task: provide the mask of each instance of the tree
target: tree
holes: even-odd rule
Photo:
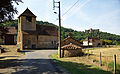
[[[14,14],[18,14],[16,13],[18,12],[16,7],[14,7],[13,3],[17,3],[15,4],[20,5],[18,3],[23,1],[21,0],[0,0],[0,22],[3,22],[8,20],[12,20],[14,18]]]
[[[8,32],[8,28],[5,26],[0,26],[0,38],[3,39],[5,34]]]
[[[112,41],[110,40],[104,40],[105,44],[110,45],[112,44]]]

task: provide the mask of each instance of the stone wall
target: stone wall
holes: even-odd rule
[[[21,48],[19,49],[23,50],[23,45],[22,47],[23,43],[23,37],[22,39],[23,36],[21,24],[23,23],[21,21],[23,17],[22,15],[20,18],[19,16],[18,23],[18,27],[17,40],[17,48]]]
[[[0,48],[0,50],[0,55],[2,52]]]
[[[79,56],[83,54],[82,51],[82,49],[65,49],[63,50],[62,48],[61,53],[63,57],[72,57]]]
[[[57,44],[58,40],[57,36],[47,36],[43,35],[45,36],[39,36],[38,43],[38,48],[57,48]]]
[[[95,47],[102,46],[102,41],[100,40],[95,40],[93,43],[94,48]]]
[[[25,35],[22,37],[24,37],[23,41],[24,45],[23,43],[25,49],[26,48],[57,48],[57,39],[58,41],[57,36],[52,36],[38,35],[40,36],[34,35]]]
[[[35,48],[37,43],[37,39],[36,35],[24,35],[23,38],[23,47],[26,48],[32,48],[32,45],[35,45]]]
[[[30,30],[35,31],[36,29],[36,18],[32,17],[32,22],[28,22],[26,19],[26,16],[21,16],[20,18],[21,26],[21,30]]]
[[[22,50],[23,49],[22,46],[22,33],[20,29],[18,29],[17,38],[17,48],[20,48]],[[19,23],[18,26],[20,26]]]

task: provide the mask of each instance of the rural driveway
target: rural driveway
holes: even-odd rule
[[[3,66],[3,67],[4,68],[0,69],[2,73],[18,74],[59,74],[63,73],[63,72],[59,70],[56,66],[58,66],[48,57],[52,54],[58,53],[57,52],[57,50],[29,50],[31,51],[27,51],[26,50],[25,55],[18,59],[12,60],[9,61],[11,62],[7,62],[7,67]]]

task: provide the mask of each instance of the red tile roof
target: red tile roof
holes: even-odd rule
[[[70,40],[70,39],[74,40],[73,44],[74,43],[76,42],[80,44],[79,45],[83,44],[83,43],[77,40],[70,36],[69,36],[62,41],[63,45],[66,41],[66,40]],[[69,42],[73,43],[71,41]]]
[[[67,45],[60,47],[63,49],[79,49],[83,48],[79,46],[71,43]]]

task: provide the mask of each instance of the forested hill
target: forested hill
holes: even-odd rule
[[[82,41],[87,37],[89,36],[90,38],[91,34],[86,33],[82,31],[78,31],[68,28],[64,28],[63,26],[61,32],[62,30],[61,34],[62,32],[62,39],[66,38],[68,36],[69,32],[72,32],[74,38],[80,41]],[[100,32],[100,36],[101,40],[103,40],[104,45],[105,43],[108,44],[113,44],[117,45],[120,44],[120,35],[111,34],[106,32]],[[17,22],[17,20],[13,20],[15,21],[4,22],[6,23],[1,23],[0,25],[11,26],[15,26],[17,30],[17,25],[18,27]],[[48,22],[38,21],[35,23],[42,25],[52,25],[57,27],[58,30],[58,26],[54,24]],[[99,35],[96,33],[94,33],[94,37],[97,37]]]

